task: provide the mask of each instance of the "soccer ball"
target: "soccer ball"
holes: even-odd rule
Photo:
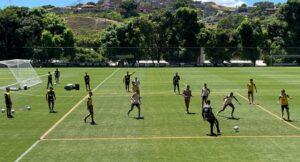
[[[3,109],[2,107],[1,112],[4,113],[5,111],[4,107]]]
[[[234,132],[239,132],[239,126],[235,126],[232,128],[236,131]]]
[[[31,110],[31,107],[29,106],[27,106],[27,110]]]
[[[11,113],[15,113],[15,110],[13,109],[12,108]]]

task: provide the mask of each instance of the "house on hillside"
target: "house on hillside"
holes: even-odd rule
[[[267,8],[264,10],[265,14],[270,15],[275,14],[275,13],[278,9],[275,7],[273,8]]]
[[[79,7],[74,9],[74,12],[82,13],[86,13],[93,12],[94,13],[99,11],[97,7],[98,6],[92,5],[83,5]]]

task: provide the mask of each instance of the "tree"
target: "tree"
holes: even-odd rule
[[[137,10],[138,4],[133,0],[124,0],[126,1],[122,1],[120,5],[121,13],[122,14],[124,18],[128,18],[134,16],[138,16]]]
[[[237,29],[237,28],[245,18],[243,16],[239,15],[229,15],[227,16],[223,19],[220,20],[217,27],[223,29]]]
[[[238,11],[239,13],[244,12],[248,12],[248,9],[246,4],[245,3],[243,4],[239,7],[238,6]]]
[[[265,9],[270,8],[274,8],[275,6],[273,2],[264,1],[260,2],[256,2],[252,5],[256,7],[250,11],[254,16],[261,16],[265,14]]]
[[[94,2],[90,1],[91,2],[87,2],[86,5],[92,5],[94,6],[98,5]]]
[[[258,47],[262,46],[265,41],[264,42],[264,37],[261,26],[259,21],[250,21],[249,19],[245,19],[238,28],[238,31],[240,38],[242,50],[242,57],[245,59],[250,59],[255,66],[256,61],[260,56],[261,49]]]

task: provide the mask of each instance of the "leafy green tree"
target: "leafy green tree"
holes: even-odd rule
[[[259,59],[261,50],[259,47],[261,47],[265,42],[264,35],[259,21],[255,20],[256,21],[250,21],[249,19],[245,19],[238,28],[238,31],[240,38],[242,50],[242,58],[251,60],[254,65],[255,65],[257,59]]]
[[[243,4],[239,7],[238,6],[238,11],[239,13],[244,12],[248,12],[248,8],[246,4],[245,3]]]
[[[227,16],[223,19],[220,20],[217,27],[223,29],[237,29],[237,28],[245,18],[243,16],[239,15],[229,15]]]
[[[256,7],[250,11],[254,16],[261,16],[265,14],[265,9],[270,8],[274,8],[275,6],[273,2],[265,1],[261,1],[263,2],[256,2],[252,5]]]
[[[120,5],[121,13],[122,14],[124,18],[128,18],[134,16],[138,16],[137,9],[138,5],[137,2],[136,2],[133,0],[124,0],[126,1],[122,1]]]

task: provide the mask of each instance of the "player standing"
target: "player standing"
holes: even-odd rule
[[[58,68],[56,68],[55,72],[54,72],[56,84],[59,84],[60,74],[60,70],[59,72]]]
[[[51,88],[47,91],[46,96],[46,101],[48,102],[49,112],[50,113],[56,113],[56,111],[54,111],[54,101],[56,100],[55,91],[54,92],[53,87],[49,87]]]
[[[142,117],[140,116],[141,112],[141,108],[140,106],[141,104],[140,99],[140,95],[136,92],[135,91],[131,98],[131,108],[127,113],[128,117],[130,113],[134,108],[135,105],[138,109],[138,115],[137,119],[141,119]]]
[[[250,81],[247,85],[248,91],[248,98],[249,104],[254,104],[253,100],[254,102],[253,92],[254,94],[254,88],[257,94],[257,89],[255,84],[253,83],[253,79],[250,79]]]
[[[191,113],[189,112],[189,108],[190,100],[192,96],[192,90],[191,92],[190,87],[191,86],[187,85],[185,90],[184,90],[182,94],[184,98],[186,109],[186,114],[187,114]]]
[[[179,86],[180,76],[179,77],[178,72],[176,72],[173,78],[173,84],[174,90],[174,94],[176,94],[176,86],[179,94],[180,94],[180,90]]]
[[[291,99],[287,93],[286,93],[284,89],[283,90],[282,88],[281,93],[279,97],[279,103],[281,104],[282,118],[284,120],[286,120],[284,117],[284,110],[286,110],[288,119],[287,120],[288,121],[292,121],[290,120],[290,116],[289,107],[288,100]]]
[[[220,135],[221,133],[219,126],[219,123],[217,119],[213,113],[212,108],[210,104],[210,100],[208,100],[207,99],[206,104],[202,109],[202,116],[204,121],[208,121],[210,124],[210,132],[212,132],[208,135],[213,136]],[[219,134],[215,134],[213,131],[213,127],[215,123],[217,129],[217,133]]]
[[[89,112],[89,113],[84,119],[85,124],[87,119],[87,118],[91,117],[91,125],[95,125],[96,124],[94,120],[94,113],[93,109],[92,96],[93,94],[90,90],[89,95],[87,101],[87,109]]]
[[[11,115],[12,106],[12,102],[10,93],[10,89],[8,86],[6,89],[5,95],[4,93],[6,108],[7,114],[7,118],[13,118],[12,113]]]
[[[217,114],[217,115],[226,109],[227,106],[230,106],[232,109],[231,116],[234,120],[233,112],[234,114],[235,107],[232,102],[232,99],[235,99],[240,105],[240,103],[237,99],[233,94],[233,92],[230,92],[230,94],[226,96],[225,95],[223,107]]]
[[[134,72],[130,74],[129,73],[128,71],[127,71],[123,78],[123,83],[125,83],[125,88],[126,92],[130,92],[129,89],[130,79],[131,75],[132,75],[136,72]]]
[[[48,72],[48,76],[47,87],[46,89],[49,89],[49,85],[51,87],[53,87],[52,79],[52,75],[51,72]]]
[[[85,72],[84,81],[85,81],[86,91],[91,91],[90,84],[90,77],[87,72]]]
[[[202,89],[201,93],[202,99],[202,109],[204,105],[208,99],[208,97],[210,93],[211,92],[209,88],[207,88],[207,84],[205,83],[203,88]]]

